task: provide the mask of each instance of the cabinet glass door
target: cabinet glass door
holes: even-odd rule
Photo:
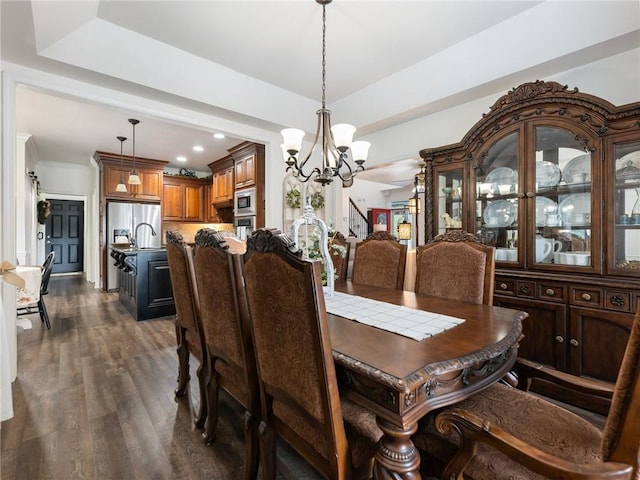
[[[463,207],[463,169],[457,169],[446,171],[436,171],[435,174],[437,189],[437,233],[440,234],[452,229],[463,229],[463,216],[465,211]]]
[[[519,176],[518,167],[518,132],[514,132],[493,143],[489,148],[482,163],[482,168],[477,170],[476,183],[475,215],[476,219],[476,231],[485,243],[496,247],[496,261],[513,263],[518,261],[520,257],[518,247],[518,180]]]
[[[613,230],[614,245],[613,252],[614,260],[613,265],[616,273],[621,273],[640,276],[640,142],[622,144],[616,144],[614,148],[615,167],[614,204],[614,210],[615,226]]]
[[[527,210],[533,212],[531,221],[534,225],[531,252],[533,263],[540,265],[564,265],[574,267],[590,267],[592,263],[591,253],[592,249],[592,155],[578,141],[579,136],[572,132],[561,128],[546,126],[538,126],[535,130],[536,140],[535,163],[535,178],[529,179],[529,184],[534,190],[534,195],[527,194],[527,199],[532,198],[535,204]]]

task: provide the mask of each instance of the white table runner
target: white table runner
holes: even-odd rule
[[[404,307],[358,296],[335,292],[333,297],[325,296],[326,311],[329,313],[405,336],[419,341],[450,329],[464,322],[465,320],[451,316]]]

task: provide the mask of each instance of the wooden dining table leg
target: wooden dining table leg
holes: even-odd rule
[[[373,478],[376,480],[421,480],[421,475],[419,470],[420,464],[420,455],[410,438],[417,431],[417,422],[404,429],[377,416],[377,423],[384,434],[378,442],[373,472]]]

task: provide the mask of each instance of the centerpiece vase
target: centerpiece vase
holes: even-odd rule
[[[328,233],[329,229],[324,221],[316,217],[313,207],[311,205],[311,196],[306,196],[302,217],[293,222],[291,229],[292,233],[292,237],[297,247],[300,248],[298,243],[300,226],[304,225],[317,227],[320,231],[320,242],[319,246],[323,261],[323,267],[325,271],[327,280],[327,284],[324,288],[325,294],[329,297],[334,297],[335,269],[329,252],[328,241]]]

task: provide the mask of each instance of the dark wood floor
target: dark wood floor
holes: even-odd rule
[[[100,293],[82,277],[52,277],[46,302],[50,313],[52,330],[44,328],[37,314],[30,316],[34,327],[18,334],[18,379],[13,383],[14,418],[1,423],[1,465],[0,478],[4,480],[75,479],[115,480],[184,479],[234,480],[242,478],[244,461],[241,411],[231,398],[223,397],[216,441],[210,448],[201,442],[200,431],[194,428],[188,398],[175,399],[173,393],[176,386],[177,368],[176,342],[173,321],[169,318],[135,322],[119,303],[116,294]],[[317,475],[289,450],[280,445],[280,478],[285,479],[318,479]],[[192,367],[191,398],[198,399],[194,363]]]

